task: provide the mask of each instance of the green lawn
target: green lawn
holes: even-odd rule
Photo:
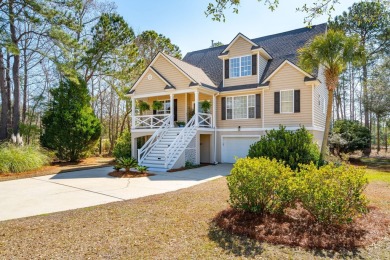
[[[376,181],[380,181],[390,183],[390,172],[388,172],[372,169],[368,169],[366,170],[367,174],[366,175],[370,183],[371,182]]]

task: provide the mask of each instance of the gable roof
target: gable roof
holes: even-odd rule
[[[252,41],[247,37],[241,33],[238,33],[232,41],[227,45],[223,51],[221,51],[220,55],[224,55],[228,53],[228,51],[235,42],[240,38],[244,39],[246,41],[252,45],[252,47],[260,47],[257,44]]]
[[[327,24],[320,24],[307,29],[307,27],[268,36],[252,39],[251,41],[267,51],[272,58],[268,62],[264,71],[263,75],[260,75],[260,83],[263,83],[264,79],[268,78],[283,62],[287,60],[297,66],[298,57],[297,54],[297,50],[305,45],[305,43],[312,39],[316,35],[326,32]],[[183,60],[184,61],[197,67],[201,68],[220,90],[222,90],[223,72],[222,60],[217,57],[231,44],[187,53]],[[317,71],[313,71],[312,75],[317,78]]]

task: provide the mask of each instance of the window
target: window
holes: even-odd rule
[[[249,95],[247,96],[226,97],[226,119],[242,119],[255,118],[255,95]]]
[[[294,90],[288,90],[286,91],[280,91],[281,97],[281,113],[293,113],[294,111],[293,105],[294,97]]]
[[[156,113],[157,114],[170,114],[170,100],[166,100],[162,101],[159,101],[163,104],[163,108],[161,110],[157,110]]]
[[[233,58],[231,59],[230,60],[230,77],[240,77],[240,58]]]
[[[230,65],[229,72],[229,77],[232,78],[247,76],[251,75],[252,71],[252,57],[250,56],[242,56],[244,57],[231,58],[229,61],[229,67]]]

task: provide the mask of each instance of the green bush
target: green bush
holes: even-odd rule
[[[123,157],[130,158],[131,156],[131,135],[129,131],[127,130],[125,130],[116,141],[115,144],[113,151],[113,154],[115,158],[119,158]]]
[[[301,165],[300,171],[297,175],[296,187],[298,200],[302,203],[303,207],[319,222],[326,224],[343,224],[351,222],[358,214],[367,212],[367,200],[362,193],[368,182],[365,176],[365,169],[344,164],[338,167],[333,164],[326,165],[318,169],[313,163],[309,165]]]
[[[346,120],[337,120],[334,125],[329,139],[329,143],[331,151],[336,155],[340,156],[341,153],[350,153],[359,150],[367,150],[370,146],[370,138],[371,138],[369,129],[361,125],[358,121]]]
[[[287,131],[283,125],[277,130],[267,131],[265,136],[264,134],[259,141],[250,146],[248,156],[252,158],[259,157],[267,157],[272,159],[281,160],[290,166],[293,170],[297,169],[299,164],[308,164],[311,162],[318,162],[320,155],[319,150],[317,145],[313,143],[313,136],[303,127],[295,131]]]
[[[14,173],[27,171],[37,169],[45,165],[50,163],[51,159],[47,152],[46,152],[38,146],[31,145],[23,146],[19,146],[5,143],[0,146],[0,173]]]
[[[293,196],[289,188],[291,177],[293,173],[289,167],[284,166],[284,164],[275,160],[276,159],[271,160],[266,158],[241,158],[236,161],[230,175],[227,178],[228,186],[230,193],[230,205],[234,208],[261,214],[265,213],[276,214],[282,214],[284,209],[291,203]]]

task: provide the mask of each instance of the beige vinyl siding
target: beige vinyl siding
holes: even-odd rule
[[[322,131],[318,131],[314,130],[312,131],[308,131],[312,133],[313,137],[313,142],[317,144],[320,149],[321,147],[322,141],[324,132]]]
[[[259,66],[258,70],[259,74],[259,80],[260,80],[263,74],[268,61],[260,55],[258,55],[259,61]]]
[[[240,126],[242,131],[245,128],[261,128],[262,126],[262,120],[261,118],[257,119],[236,119],[222,120],[222,100],[221,102],[222,97],[218,95],[217,100],[217,107],[216,111],[217,115],[216,114],[217,118],[216,124],[217,128],[238,128],[238,126]],[[260,90],[256,92],[252,91],[244,94],[238,94],[224,95],[224,97],[233,96],[249,95],[256,94],[261,94]],[[261,116],[263,115],[263,111],[261,111]]]
[[[185,94],[177,94],[179,95],[174,95],[174,99],[177,99],[177,116],[178,121],[185,121]],[[153,110],[152,107],[153,101],[159,101],[170,100],[170,96],[168,95],[163,96],[152,97],[141,99],[144,101],[150,104],[150,110],[144,112],[144,115],[151,115],[153,114]]]
[[[327,90],[325,82],[325,78],[323,72],[323,67],[321,66],[319,70],[318,77],[318,78],[321,82],[321,84],[317,86],[314,87],[314,99],[313,103],[314,111],[314,126],[321,128],[325,128],[326,114],[327,101],[328,99]],[[323,106],[325,106],[325,112],[324,114]]]
[[[252,55],[251,50],[252,45],[247,41],[240,37],[236,41],[229,49],[228,57],[229,59],[231,58],[243,56]],[[224,82],[224,86],[226,87],[240,85],[253,84],[257,83],[258,79],[258,75],[249,75],[251,76],[246,76],[242,77],[225,79]]]
[[[135,90],[135,95],[149,94],[159,92],[163,92],[166,85],[167,85],[155,72],[150,69],[147,69],[146,74],[145,72],[144,76],[138,84]],[[151,80],[148,79],[148,75],[149,75],[153,76]]]
[[[311,86],[306,86],[304,83],[304,75],[295,68],[288,64],[285,64],[270,80],[270,85],[269,90],[265,90],[264,103],[264,113],[265,115],[264,128],[278,127],[280,123],[285,126],[296,126],[303,125],[307,127],[312,127],[312,90]],[[286,113],[274,114],[274,92],[282,90],[297,90],[300,90],[300,113]]]
[[[176,90],[187,90],[191,81],[183,74],[183,72],[178,69],[168,61],[162,56],[161,56],[154,62],[153,67],[169,81],[175,88],[176,86]]]

